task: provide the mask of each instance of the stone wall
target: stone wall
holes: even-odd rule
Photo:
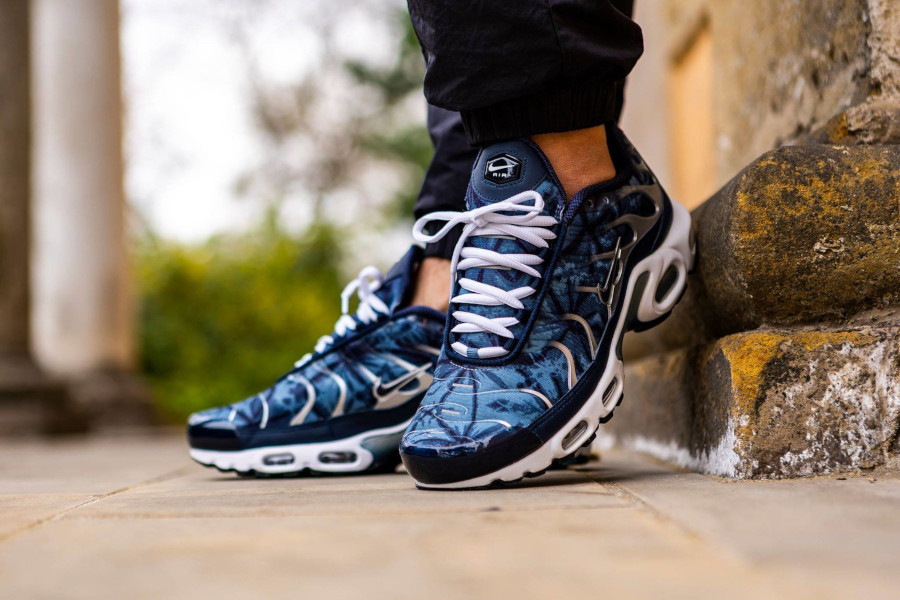
[[[643,15],[654,21],[648,28],[664,36],[664,48],[647,47],[670,72],[703,34],[711,36],[712,113],[717,179],[725,187],[693,212],[700,256],[684,300],[665,323],[651,331],[626,337],[626,403],[605,431],[606,438],[700,471],[733,477],[793,477],[900,464],[900,224],[900,3],[887,0],[810,0],[743,2],[731,0],[645,0]],[[653,106],[641,89],[667,89],[663,73],[637,73],[628,94],[644,112]],[[655,132],[637,126],[634,138],[639,147],[653,144],[679,148],[668,114],[669,127]],[[626,131],[640,116],[632,111],[625,119]]]
[[[704,30],[712,36],[712,113],[708,117],[713,123],[716,164],[709,166],[715,170],[717,185],[723,185],[758,155],[779,145],[808,142],[868,143],[900,141],[900,3],[888,0],[638,0],[636,18],[645,30],[645,65],[639,63],[629,83],[623,126],[639,147],[655,147],[648,159],[659,170],[664,182],[670,179],[671,159],[658,149],[672,146],[672,124],[680,115],[666,114],[669,85],[667,79]]]
[[[699,259],[682,302],[659,328],[625,337],[627,402],[604,432],[617,436],[618,442],[708,473],[738,477],[786,477],[898,464],[896,444],[900,426],[900,148],[894,145],[847,147],[813,144],[778,149],[764,154],[692,214],[698,235]]]

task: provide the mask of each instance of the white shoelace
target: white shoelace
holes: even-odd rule
[[[314,348],[316,353],[324,352],[328,347],[334,343],[335,337],[343,336],[349,331],[354,331],[359,323],[368,324],[378,319],[379,314],[387,315],[390,311],[388,306],[374,293],[382,284],[384,279],[382,273],[375,266],[368,266],[361,270],[357,278],[349,282],[341,294],[342,315],[337,321],[334,328],[334,335],[327,335],[320,337]],[[359,305],[355,314],[356,320],[349,313],[350,296],[356,290],[359,298]],[[312,357],[312,353],[308,353],[295,363],[295,367],[302,366]]]
[[[538,278],[542,275],[533,267],[544,262],[537,254],[504,254],[491,250],[464,246],[468,237],[509,237],[523,240],[539,248],[548,248],[548,242],[557,236],[548,229],[558,223],[554,217],[541,215],[545,204],[542,196],[536,191],[525,191],[506,200],[464,212],[445,211],[432,213],[417,220],[413,229],[413,237],[420,242],[429,243],[442,239],[456,225],[465,224],[451,261],[451,281],[455,281],[457,272],[475,268],[514,269]],[[523,286],[509,291],[464,277],[459,280],[460,287],[467,291],[450,299],[451,303],[494,306],[505,305],[515,309],[525,308],[521,300],[536,292],[533,287]],[[487,332],[511,339],[515,337],[509,328],[520,322],[514,317],[488,318],[471,312],[456,310],[452,315],[458,322],[451,331],[457,333],[470,333]],[[505,355],[509,352],[501,346],[490,346],[477,349],[478,358],[491,358]],[[446,221],[445,225],[433,235],[425,234],[424,229],[431,221]],[[458,341],[451,345],[459,354],[468,355],[469,347]],[[533,201],[533,205],[525,205],[526,201]]]

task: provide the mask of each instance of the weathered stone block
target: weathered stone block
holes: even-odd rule
[[[629,363],[626,368],[626,401],[603,432],[614,436],[617,442],[698,471],[738,478],[782,478],[870,468],[897,461],[900,411],[900,318],[897,314],[866,324],[852,324],[839,329],[809,328],[759,330],[727,336],[709,345],[669,352]]]
[[[825,320],[840,321],[857,312],[900,303],[900,146],[848,146],[810,145],[775,149],[753,162],[712,198],[692,213],[698,237],[699,259],[684,301],[662,327],[626,340],[626,354],[632,357],[700,342],[765,325],[788,325]]]

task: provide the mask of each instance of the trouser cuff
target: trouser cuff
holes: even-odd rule
[[[561,132],[587,128],[617,121],[621,106],[622,91],[624,80],[614,81],[595,79],[555,87],[541,92],[485,107],[461,112],[461,117],[469,144],[482,146],[498,141],[547,133]]]

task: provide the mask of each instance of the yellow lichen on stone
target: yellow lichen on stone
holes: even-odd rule
[[[779,352],[779,346],[786,338],[783,334],[760,332],[758,333],[747,333],[731,335],[721,339],[718,343],[730,367],[732,397],[734,402],[735,416],[751,413],[757,395],[762,370]]]
[[[825,167],[823,159],[817,161],[818,169],[811,169],[809,164],[796,165],[771,159],[761,160],[743,175],[735,199],[742,219],[736,223],[738,238],[752,248],[761,241],[781,233],[772,227],[776,222],[802,215],[812,223],[831,223],[838,226],[847,220],[848,193],[859,188],[863,180],[868,184],[884,190],[894,189],[900,199],[896,176],[887,160],[879,154],[856,153],[850,160],[845,161],[848,168],[839,169],[837,177],[824,178],[816,175]],[[778,176],[761,177],[766,168],[775,168],[778,172]],[[784,198],[792,198],[793,202],[785,202]]]
[[[755,322],[785,323],[812,321],[826,314],[840,317],[862,305],[878,305],[895,298],[900,271],[897,243],[900,235],[900,183],[895,166],[897,155],[894,150],[875,148],[849,150],[826,146],[815,152],[805,149],[781,149],[768,154],[741,173],[732,190],[733,206],[727,231],[730,254],[735,257],[729,281],[740,283],[733,292],[742,294],[757,311]]]
[[[835,143],[843,143],[850,135],[849,127],[847,121],[847,114],[842,112],[838,117],[831,120],[827,125],[827,137],[830,142]]]
[[[785,332],[776,330],[743,333],[726,336],[718,341],[717,345],[727,360],[730,370],[732,401],[732,418],[734,423],[736,438],[742,443],[752,439],[756,425],[756,403],[759,396],[763,370],[773,361],[781,357],[787,345],[804,348],[807,352],[816,350],[828,344],[836,347],[846,344],[861,346],[877,341],[875,338],[854,330],[840,331],[817,331]]]

